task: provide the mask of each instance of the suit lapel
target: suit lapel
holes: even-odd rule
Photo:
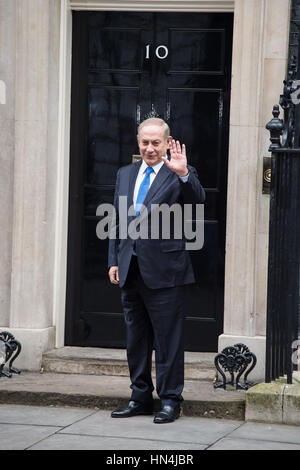
[[[132,206],[133,204],[133,197],[136,179],[140,168],[142,163],[142,159],[141,161],[132,165],[129,178],[128,200],[128,208]]]
[[[173,174],[173,172],[164,164],[160,169],[151,186],[147,194],[143,204],[145,207],[148,204],[157,192],[162,186],[165,182],[167,178]]]

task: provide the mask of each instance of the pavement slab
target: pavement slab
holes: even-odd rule
[[[0,423],[0,450],[23,450],[53,434],[61,428],[46,426],[27,425],[17,424],[6,424]]]
[[[236,421],[238,420],[210,419],[199,417],[180,417],[176,422],[164,425],[154,425],[152,416],[142,416],[126,419],[111,419],[109,410],[97,410],[62,407],[11,405],[0,405],[0,450],[102,450],[115,452],[104,455],[118,456],[123,451],[138,451],[172,451],[176,452],[187,451],[193,456],[195,464],[201,464],[201,457],[198,451],[205,450],[300,450],[300,427],[294,426]],[[148,453],[143,455],[149,460],[152,455],[156,456],[165,454]],[[131,455],[139,455],[134,452]]]
[[[276,442],[255,440],[245,439],[235,439],[229,438],[222,439],[208,449],[209,450],[245,450],[243,451],[255,450],[300,450],[300,445],[296,445],[287,443]]]
[[[64,427],[74,423],[75,422],[91,415],[91,414],[95,412],[89,409],[71,408],[63,408],[63,414],[61,408],[55,407],[28,406],[24,405],[0,405],[0,424],[14,424],[37,425],[43,425],[60,427]]]
[[[300,446],[300,427],[287,425],[283,424],[270,424],[264,423],[246,422],[243,426],[236,430],[231,433],[231,437],[238,438],[245,438],[249,439],[265,441],[272,441],[284,443],[291,443],[296,444]]]
[[[161,425],[153,424],[153,416],[139,416],[128,419],[112,419],[107,411],[100,411],[63,429],[59,433],[108,437],[113,437],[117,436],[124,439],[139,439],[143,436],[152,441],[179,442],[182,444],[205,445],[209,445],[241,425],[239,421],[222,420],[222,421],[211,420],[189,417],[180,418],[178,422]]]
[[[207,447],[204,445],[196,445],[187,443],[175,442],[154,441],[147,439],[133,439],[114,437],[107,437],[61,434],[55,434],[32,446],[29,450],[69,450],[73,449],[88,450],[112,450],[116,451],[141,450],[155,450],[159,451],[164,450],[203,450]]]

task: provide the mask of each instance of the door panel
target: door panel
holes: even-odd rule
[[[88,173],[86,182],[90,184],[100,186],[107,189],[107,185],[115,185],[116,173],[119,167],[129,163],[132,150],[132,139],[131,135],[136,135],[136,111],[139,101],[139,89],[135,88],[106,86],[99,88],[94,85],[89,88],[88,102],[89,112],[89,150],[87,164]]]
[[[177,29],[173,28],[169,30],[169,42],[170,50],[175,50],[177,54],[172,54],[170,62],[170,72],[187,73],[195,72],[204,73],[216,72],[223,73],[223,56],[222,45],[224,42],[224,30],[217,31],[213,30],[209,31],[184,29]]]
[[[182,88],[180,89],[169,89],[167,98],[170,104],[170,112],[172,129],[172,133],[180,140],[186,143],[188,154],[189,163],[197,169],[202,185],[207,188],[215,188],[218,186],[219,174],[217,162],[219,163],[220,155],[220,140],[218,139],[219,129],[219,117],[223,101],[222,90],[211,90],[194,88],[186,89]],[[205,155],[203,151],[205,148]]]
[[[66,345],[125,347],[125,333],[119,289],[109,283],[107,272],[107,255],[108,241],[97,239],[96,228],[99,218],[95,213],[99,204],[113,201],[116,174],[119,167],[131,163],[133,154],[138,154],[136,139],[137,125],[153,112],[169,122],[173,137],[186,143],[189,163],[196,168],[207,195],[205,207],[205,243],[201,251],[190,251],[197,283],[187,288],[188,298],[185,338],[185,349],[199,351],[217,351],[217,336],[222,332],[223,315],[226,198],[232,32],[232,14],[123,12],[73,12],[73,40],[71,142],[67,299],[66,310]]]

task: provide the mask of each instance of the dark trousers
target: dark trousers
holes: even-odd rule
[[[151,375],[151,370],[153,343],[155,343],[156,382],[156,391],[161,400],[163,405],[174,405],[183,400],[181,395],[184,384],[184,325],[185,291],[184,285],[170,288],[154,289],[149,289],[144,283],[139,270],[137,257],[133,256],[125,285],[121,291],[121,295],[125,318],[127,345],[127,355],[131,381],[132,394],[130,399],[145,403],[152,400],[153,385]]]

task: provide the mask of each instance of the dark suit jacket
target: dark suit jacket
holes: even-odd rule
[[[171,287],[188,284],[195,282],[194,275],[189,254],[185,249],[185,239],[173,239],[171,233],[171,239],[162,239],[161,233],[158,239],[142,239],[136,239],[136,248],[138,255],[138,262],[141,274],[146,286],[152,289]],[[167,204],[171,206],[176,203],[183,204],[188,203],[192,204],[205,202],[205,193],[199,181],[196,170],[188,165],[189,177],[187,182],[183,183],[176,174],[163,164],[154,180],[143,203],[150,214],[151,204]],[[127,196],[128,207],[132,206],[135,183],[142,162],[138,162],[118,169],[114,201],[114,205],[116,212],[116,221],[117,231],[120,230],[119,205],[119,196]],[[133,252],[134,240],[128,237],[127,239],[109,239],[108,266],[119,266],[120,287],[124,286]],[[127,227],[135,217],[134,215],[126,218]],[[148,217],[149,225],[152,219]],[[143,216],[142,209],[139,217]]]

